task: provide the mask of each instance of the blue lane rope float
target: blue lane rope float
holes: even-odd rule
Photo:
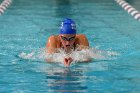
[[[134,19],[138,20],[139,22],[140,20],[140,12],[135,9],[134,7],[129,4],[124,0],[115,0],[122,8],[128,12],[128,14],[129,14],[134,17]]]
[[[0,14],[1,16],[4,12],[9,6],[12,2],[12,0],[4,0],[0,5]]]

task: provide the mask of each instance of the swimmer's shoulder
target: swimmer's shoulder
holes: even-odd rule
[[[60,44],[60,40],[58,35],[53,35],[49,37],[48,40],[46,47],[50,47],[57,48],[58,44],[59,42]]]
[[[76,44],[77,44],[85,46],[89,46],[89,43],[87,38],[86,35],[82,34],[77,34],[76,37]]]
[[[76,38],[80,39],[81,38],[86,38],[86,35],[82,34],[78,34],[77,33]]]
[[[59,35],[53,35],[49,37],[48,40],[55,41],[53,40],[57,40],[58,36]]]

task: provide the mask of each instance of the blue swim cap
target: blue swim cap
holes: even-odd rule
[[[76,34],[76,27],[75,22],[71,19],[67,18],[63,20],[61,24],[60,30],[60,34]]]

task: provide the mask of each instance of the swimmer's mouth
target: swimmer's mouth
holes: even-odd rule
[[[70,47],[70,45],[66,45],[66,47]]]
[[[66,45],[66,47],[69,46],[71,45]]]

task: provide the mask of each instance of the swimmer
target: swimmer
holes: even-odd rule
[[[47,52],[51,54],[53,53],[57,53],[58,51],[58,49],[62,49],[64,50],[66,54],[70,54],[71,52],[76,50],[79,51],[83,49],[85,49],[89,48],[89,43],[85,35],[81,34],[76,34],[76,25],[74,21],[72,19],[66,18],[66,20],[65,18],[61,24],[60,30],[59,31],[59,35],[54,35],[49,37],[46,45],[47,51]],[[70,65],[73,60],[71,57],[66,57],[68,58],[64,58],[63,62],[66,67],[70,66]],[[53,59],[47,59],[47,62],[53,62]],[[87,62],[91,60],[89,59],[88,59],[84,61],[86,61]]]

